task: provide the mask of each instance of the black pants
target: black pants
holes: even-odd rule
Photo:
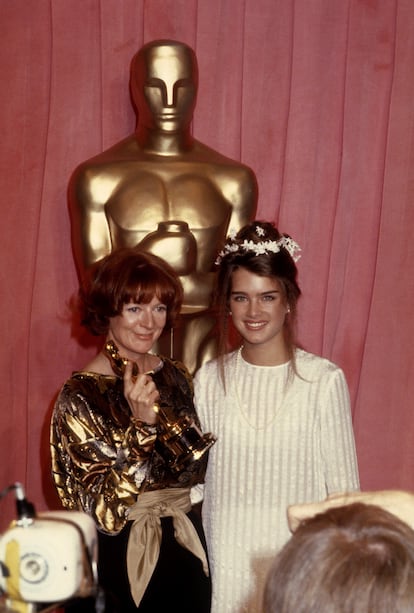
[[[175,541],[172,517],[161,518],[162,532],[162,539],[159,558],[155,570],[138,609],[131,596],[126,567],[126,556],[129,533],[131,526],[130,522],[116,537],[98,533],[98,573],[100,586],[104,593],[105,606],[104,613],[160,613],[164,611],[186,613],[209,613],[211,605],[211,579],[205,575],[200,560]],[[95,605],[92,599],[80,599],[64,609],[69,613],[89,613],[102,610],[99,605]],[[188,516],[194,525],[205,548],[205,541],[200,516],[193,511],[189,511]]]

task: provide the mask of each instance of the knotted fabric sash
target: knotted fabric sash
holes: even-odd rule
[[[162,531],[160,518],[169,516],[173,517],[174,534],[177,542],[201,560],[205,574],[209,574],[206,554],[194,525],[186,515],[191,509],[190,492],[189,488],[167,488],[159,490],[146,492],[139,495],[137,502],[128,509],[128,519],[133,521],[130,532],[127,550],[127,568],[132,597],[138,607],[144,594],[155,568],[159,555],[162,535]]]

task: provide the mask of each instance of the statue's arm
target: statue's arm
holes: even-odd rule
[[[73,174],[69,183],[68,194],[69,208],[71,220],[71,230],[72,246],[77,267],[81,276],[89,266],[111,252],[111,237],[105,209],[105,205],[108,197],[107,192],[108,187],[99,175],[86,167],[80,166]]]

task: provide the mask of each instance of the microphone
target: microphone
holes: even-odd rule
[[[34,505],[28,501],[25,495],[24,489],[22,484],[17,481],[14,485],[16,500],[16,506],[17,518],[16,525],[26,527],[32,524],[36,515]]]

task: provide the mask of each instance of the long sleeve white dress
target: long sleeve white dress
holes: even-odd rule
[[[289,376],[289,364],[268,367],[252,365],[244,361],[239,350],[228,355],[225,362],[226,393],[220,378],[218,362],[214,360],[202,366],[195,377],[195,401],[203,431],[211,432],[219,438],[210,451],[204,489],[203,518],[212,573],[213,593],[212,613],[261,613],[264,583],[271,563],[276,553],[290,537],[286,513],[288,504],[321,500],[332,492],[359,490],[359,480],[347,385],[342,370],[328,360],[298,349],[295,354],[298,374]]]

